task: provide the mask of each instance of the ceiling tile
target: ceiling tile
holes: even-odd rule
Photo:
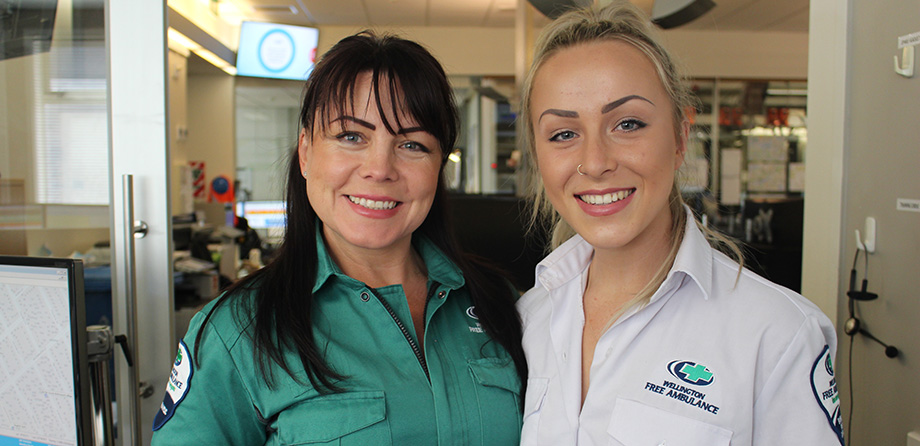
[[[413,26],[426,26],[428,12],[427,7],[428,0],[365,0],[369,18],[369,25],[373,26],[378,25]]]

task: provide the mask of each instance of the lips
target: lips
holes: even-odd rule
[[[601,206],[608,205],[624,199],[632,195],[635,191],[634,187],[633,189],[627,189],[601,194],[586,194],[576,195],[577,198],[587,204]]]
[[[393,209],[401,202],[390,200],[374,200],[355,196],[347,195],[348,200],[357,205],[372,210],[388,210]]]

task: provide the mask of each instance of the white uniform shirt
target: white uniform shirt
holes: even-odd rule
[[[738,264],[712,248],[691,218],[672,269],[647,306],[627,311],[597,342],[590,375],[591,381],[585,402],[581,404],[581,358],[584,317],[582,297],[593,248],[578,235],[566,242],[536,266],[537,285],[522,297],[518,305],[524,325],[523,344],[529,368],[521,445],[664,445],[668,446],[771,445],[838,445],[843,443],[837,388],[831,363],[837,347],[835,330],[826,316],[813,304],[795,292],[769,282],[745,269],[738,275]]]

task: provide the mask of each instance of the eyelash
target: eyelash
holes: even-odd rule
[[[627,118],[617,123],[615,129],[619,129],[626,133],[630,133],[645,128],[648,124],[636,118]],[[564,130],[553,134],[548,140],[552,142],[561,142],[568,141],[575,138],[577,135],[574,131],[568,130]],[[634,128],[624,128],[624,126],[634,126]],[[563,135],[568,135],[568,137],[564,137]]]
[[[571,140],[575,137],[575,132],[569,130],[565,130],[554,134],[549,138],[549,141],[554,142],[559,142]],[[563,139],[562,134],[570,134],[571,137]]]
[[[361,142],[362,138],[360,134],[353,132],[343,132],[335,136],[336,139],[347,143],[354,144]],[[350,137],[354,137],[354,140],[349,140]]]
[[[364,141],[361,135],[355,132],[343,132],[335,136],[336,140],[342,141],[348,144],[358,144]],[[414,152],[431,153],[430,149],[423,144],[415,141],[405,141],[398,146]],[[355,139],[348,139],[353,138]]]
[[[415,141],[407,141],[399,145],[411,151],[419,151],[425,153],[430,153],[430,150],[425,145]],[[410,145],[415,146],[415,148],[409,147]]]
[[[632,124],[637,127],[630,130],[628,129],[621,129],[626,132],[631,132],[639,130],[646,127],[648,124],[640,120],[633,118],[625,119],[617,124],[616,128],[622,128],[626,124]]]

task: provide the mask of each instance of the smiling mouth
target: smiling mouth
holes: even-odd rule
[[[625,199],[634,193],[636,189],[629,189],[627,190],[621,190],[616,192],[604,194],[594,194],[576,195],[577,198],[586,203],[593,205],[606,205]]]
[[[356,197],[348,195],[347,198],[353,203],[371,210],[389,210],[394,208],[400,203],[397,201],[380,201],[370,200],[363,198]]]

